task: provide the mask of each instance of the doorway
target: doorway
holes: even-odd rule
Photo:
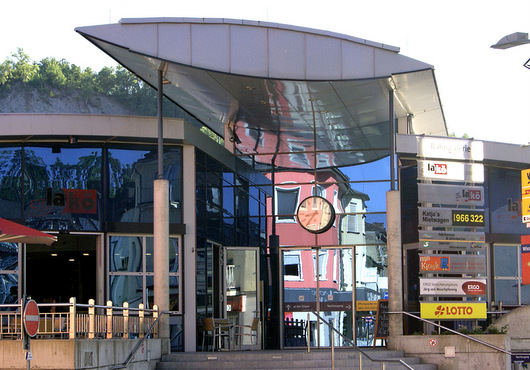
[[[71,297],[76,297],[77,301],[86,303],[90,299],[96,299],[96,257],[97,235],[85,235],[59,234],[56,242],[52,246],[40,245],[27,245],[26,256],[26,294],[39,303],[67,303]]]

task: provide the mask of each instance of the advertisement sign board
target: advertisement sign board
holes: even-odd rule
[[[456,274],[471,274],[473,275],[486,273],[486,260],[485,255],[461,255],[443,254],[431,255],[419,254],[420,260],[419,262],[420,266],[420,273]]]
[[[480,186],[452,185],[428,184],[419,183],[418,186],[418,201],[424,203],[444,204],[453,205],[463,205],[484,206],[484,188]]]
[[[485,233],[483,232],[433,231],[419,230],[419,240],[420,248],[424,249],[439,250],[480,250],[484,249],[485,243]]]
[[[480,278],[420,278],[420,296],[483,296],[487,294],[486,287],[486,279]]]
[[[450,227],[456,226],[471,227],[485,227],[484,210],[442,208],[424,207],[418,207],[419,215],[418,222],[420,226],[427,226]]]
[[[487,319],[487,312],[486,303],[478,302],[420,302],[420,316],[425,319],[442,320],[457,320],[480,319]]]
[[[484,183],[484,169],[483,164],[477,163],[454,162],[438,160],[418,160],[418,180],[434,180],[454,182],[459,182]]]
[[[452,139],[444,138],[420,137],[418,140],[418,156],[428,158],[439,158],[459,160],[464,160],[483,161],[484,156],[483,142],[472,140]]]

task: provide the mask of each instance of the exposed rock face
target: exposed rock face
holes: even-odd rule
[[[138,113],[129,110],[122,105],[116,100],[103,94],[98,94],[84,97],[81,89],[62,90],[42,88],[37,88],[27,84],[15,84],[8,89],[3,89],[0,93],[0,113],[68,113],[91,114],[128,115],[135,115]]]

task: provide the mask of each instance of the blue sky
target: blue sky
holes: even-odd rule
[[[530,0],[481,1],[473,0],[460,1],[388,0],[377,1],[339,0],[325,2],[312,0],[270,0],[266,2],[232,1],[91,0],[86,2],[67,0],[52,0],[46,1],[27,0],[23,2],[2,2],[3,19],[0,23],[0,60],[7,58],[20,47],[35,61],[48,57],[66,60],[83,68],[90,67],[97,71],[106,66],[115,66],[114,62],[73,30],[77,27],[118,22],[122,18],[163,17],[192,17],[245,19],[282,23],[337,32],[399,47],[403,55],[434,65],[439,90],[449,131],[459,136],[466,134],[477,139],[522,144],[530,142],[530,70],[522,66],[530,57],[530,44],[506,50],[494,50],[489,47],[505,35],[515,32],[530,32]]]

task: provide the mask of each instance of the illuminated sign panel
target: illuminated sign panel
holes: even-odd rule
[[[425,203],[445,204],[458,205],[462,204],[478,206],[484,206],[484,188],[480,186],[452,185],[428,184],[419,183],[418,186],[418,201]]]
[[[483,296],[487,294],[486,287],[486,279],[480,278],[420,278],[420,295],[425,296]]]
[[[454,209],[448,208],[418,207],[419,217],[418,221],[420,226],[432,226],[451,227],[455,226],[472,227],[481,227],[485,226],[484,211],[482,210]]]
[[[452,225],[455,226],[483,227],[485,226],[484,217],[484,211],[480,210],[451,210],[452,218]]]
[[[485,255],[468,255],[446,254],[428,255],[424,254],[420,254],[419,269],[420,273],[456,274],[486,274],[486,260]]]
[[[418,180],[433,180],[455,182],[461,182],[484,183],[484,169],[483,164],[477,163],[452,162],[439,160],[418,160]]]
[[[441,138],[423,137],[418,139],[418,156],[426,158],[438,158],[458,160],[465,160],[482,161],[484,157],[483,143],[481,141],[469,140],[464,140]]]
[[[468,232],[446,231],[435,231],[419,230],[419,242],[421,248],[437,250],[480,250],[484,248],[485,242],[485,232]]]
[[[440,302],[420,302],[420,316],[425,319],[442,320],[456,320],[479,319],[487,319],[487,310],[486,303],[478,302],[456,302],[452,303]]]

